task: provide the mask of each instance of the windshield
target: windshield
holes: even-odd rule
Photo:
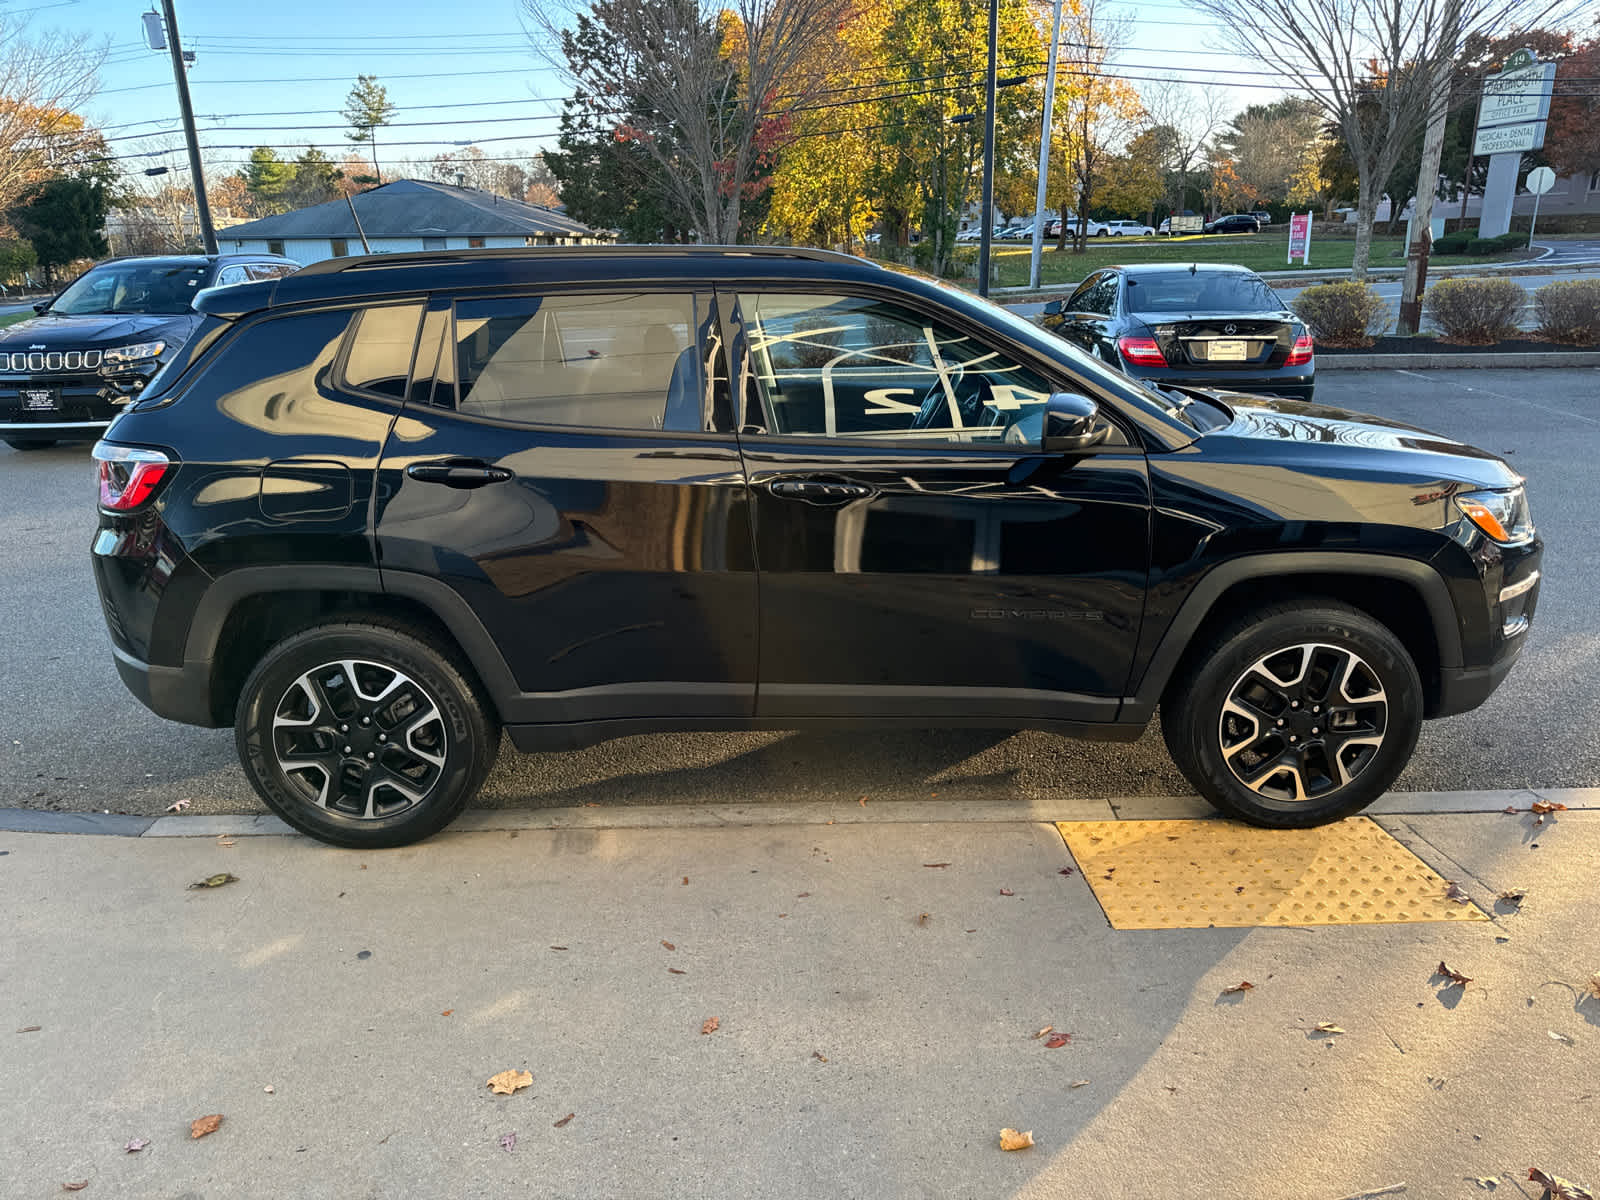
[[[1193,272],[1186,270],[1130,273],[1127,277],[1127,311],[1143,313],[1235,312],[1278,310],[1283,307],[1281,299],[1257,276],[1251,273]]]
[[[69,286],[51,305],[49,312],[65,315],[86,315],[116,313],[151,314],[179,314],[191,311],[192,301],[209,271],[208,264],[131,262],[112,263],[92,269]]]

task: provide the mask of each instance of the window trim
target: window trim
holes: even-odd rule
[[[381,302],[353,305],[355,317],[347,326],[338,352],[332,366],[332,382],[336,389],[347,394],[375,400],[396,407],[402,406],[410,396],[414,387],[422,332],[429,309],[427,296],[419,294],[407,297],[384,297]],[[346,372],[350,354],[367,313],[376,309],[412,307],[419,308],[402,394],[398,397],[356,385],[349,380]]]
[[[741,313],[737,323],[733,317],[739,293],[769,291],[892,302],[925,317],[932,317],[986,345],[1002,345],[1019,363],[1041,376],[1054,391],[1072,391],[1095,399],[1103,417],[1122,433],[1128,444],[1107,446],[1106,453],[1117,451],[1145,455],[1145,448],[1136,423],[1121,412],[1120,400],[1086,378],[1078,378],[1054,360],[1044,359],[1030,347],[1013,342],[958,310],[947,309],[920,296],[890,287],[852,281],[766,279],[757,277],[750,280],[719,280],[716,285],[724,327],[724,349],[729,357],[728,371],[735,408],[734,423],[742,444],[749,436],[751,449],[767,445],[844,446],[882,449],[899,444],[912,451],[930,450],[963,455],[1006,453],[1007,443],[972,443],[840,437],[817,433],[774,433],[767,430],[765,407],[761,407],[761,426],[748,421],[750,399],[763,403],[754,374],[732,359],[734,346],[747,344]],[[1036,445],[1010,445],[1012,458],[1051,457]]]
[[[720,356],[727,371],[726,327],[712,282],[700,280],[645,281],[631,284],[626,280],[586,280],[545,285],[486,288],[480,287],[431,294],[422,325],[427,325],[427,315],[440,310],[444,314],[436,359],[428,389],[428,407],[449,413],[452,417],[508,431],[520,430],[588,436],[639,436],[670,439],[693,438],[725,442],[736,436],[733,430],[700,429],[680,431],[654,428],[562,424],[510,420],[461,410],[456,361],[456,308],[463,301],[542,299],[555,296],[612,295],[627,291],[689,296],[692,304],[690,329],[704,364],[706,347],[699,340],[700,327],[713,316],[724,338]],[[439,403],[441,388],[448,387],[452,396],[448,404]],[[700,421],[715,420],[716,412],[707,413],[702,400]],[[415,392],[417,380],[413,378],[410,389]],[[702,316],[700,301],[708,307]]]

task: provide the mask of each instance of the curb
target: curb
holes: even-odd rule
[[[1566,368],[1600,366],[1600,351],[1547,352],[1514,353],[1366,354],[1343,354],[1320,357],[1316,364],[1318,372],[1399,369],[1498,368]]]
[[[1042,823],[1095,820],[1209,819],[1218,816],[1205,801],[1193,795],[1002,801],[904,801],[862,806],[854,802],[819,802],[779,805],[665,805],[468,811],[440,835],[509,831],[700,829],[805,825],[935,824],[944,823]],[[299,835],[275,817],[259,814],[146,817],[98,813],[62,813],[23,809],[0,809],[0,832],[76,834],[153,838],[278,837]],[[1497,813],[1511,807],[1525,812],[1534,801],[1558,802],[1571,811],[1600,810],[1600,787],[1389,793],[1362,811],[1366,816]]]

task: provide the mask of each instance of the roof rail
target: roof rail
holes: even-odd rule
[[[871,261],[834,251],[807,247],[768,245],[589,244],[585,245],[488,248],[387,253],[326,259],[300,268],[298,275],[342,273],[348,271],[426,265],[432,263],[457,263],[496,259],[579,258],[599,256],[615,257],[736,256],[806,259],[823,262],[874,265]]]

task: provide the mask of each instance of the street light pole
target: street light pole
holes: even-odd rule
[[[1029,279],[1029,286],[1036,289],[1040,286],[1042,246],[1044,229],[1043,213],[1047,202],[1047,184],[1059,39],[1063,5],[1063,0],[1055,0],[1047,65],[1047,72],[1039,160]]]
[[[999,0],[989,0],[988,53],[983,176],[982,180],[981,221],[977,289],[980,296],[987,297],[989,288],[990,253],[992,240],[992,222],[997,94],[998,11]]]
[[[198,221],[206,254],[218,254],[218,246],[207,197],[191,101],[187,84],[185,63],[183,58],[173,0],[162,0],[166,26],[168,48],[170,52],[186,141]]]

